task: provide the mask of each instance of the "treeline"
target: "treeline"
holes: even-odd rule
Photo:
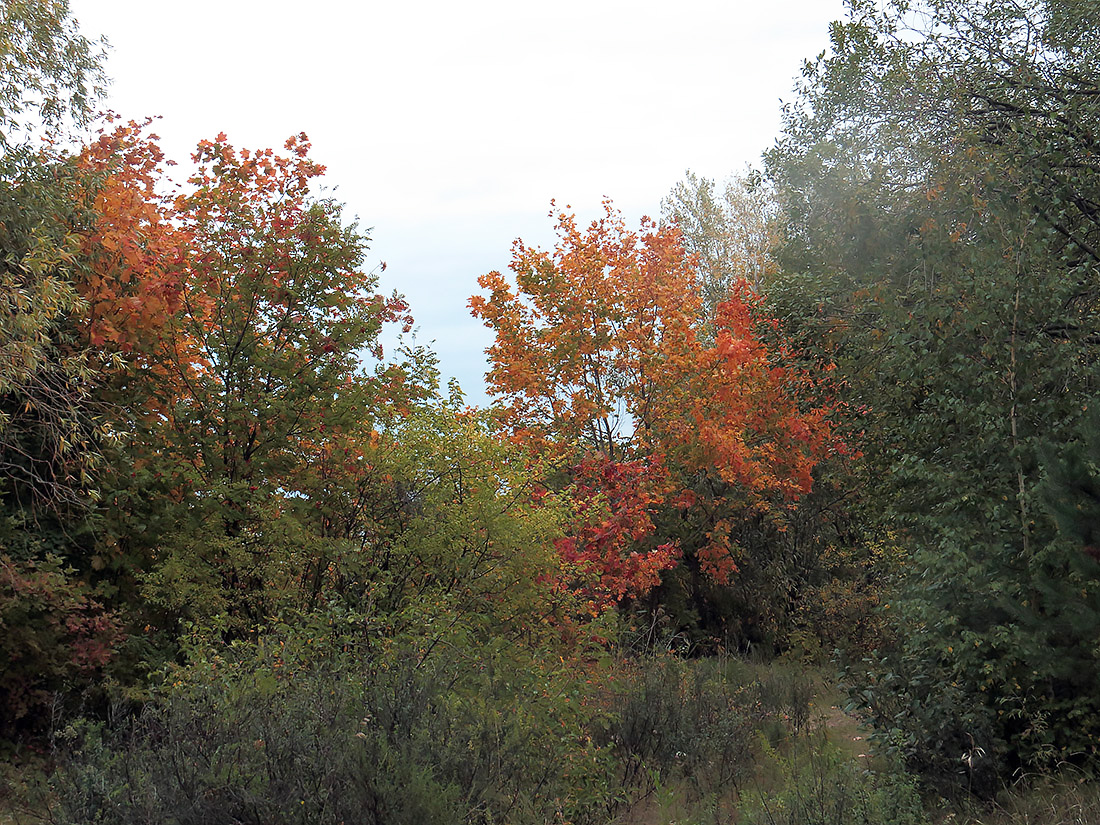
[[[336,822],[360,810],[368,821],[609,821],[669,783],[706,775],[687,795],[741,807],[745,821],[779,821],[747,784],[754,758],[798,761],[808,699],[801,687],[651,659],[661,650],[697,658],[749,653],[842,664],[853,710],[872,722],[888,779],[839,770],[833,822],[918,821],[907,768],[930,789],[990,796],[1020,773],[1095,766],[1100,713],[1097,511],[1100,447],[1095,418],[1100,177],[1100,20],[1088,3],[927,0],[919,5],[856,1],[832,31],[832,52],[809,64],[764,170],[723,188],[690,174],[664,201],[664,220],[629,229],[611,205],[587,228],[560,211],[554,251],[516,244],[510,274],[488,273],[469,306],[492,330],[488,410],[467,409],[457,386],[442,392],[433,355],[422,347],[382,351],[383,327],[412,328],[410,308],[366,270],[367,239],[315,185],[322,172],[303,133],[276,150],[236,150],[223,135],[197,145],[194,174],[175,190],[149,124],[102,118],[84,145],[17,141],[21,126],[88,124],[100,62],[59,3],[12,3],[0,10],[3,53],[21,55],[2,79],[0,202],[0,736],[13,753],[53,745],[57,821]],[[794,790],[784,811],[809,822]]]
[[[786,110],[786,132],[766,158],[785,226],[772,305],[804,349],[836,361],[850,402],[866,408],[863,470],[849,483],[867,508],[865,524],[902,548],[901,564],[883,609],[887,635],[867,658],[851,657],[847,674],[886,747],[896,748],[920,774],[949,784],[964,765],[968,787],[988,794],[1009,778],[1067,763],[1094,766],[1100,713],[1096,629],[1100,626],[1099,571],[1089,535],[1096,516],[1095,416],[1100,230],[1100,72],[1100,9],[1091,3],[933,1],[924,4],[853,2],[848,22],[833,24],[831,56],[807,66],[799,101]]]
[[[721,186],[690,175],[665,201],[702,265],[703,285],[726,285],[749,274],[792,348],[811,370],[827,368],[860,431],[861,461],[848,464],[840,481],[853,528],[845,539],[883,580],[872,589],[878,625],[872,638],[840,651],[855,708],[874,723],[880,745],[904,756],[910,768],[942,788],[962,780],[970,790],[989,795],[1012,777],[1069,764],[1094,765],[1099,704],[1096,635],[1100,622],[1094,526],[1097,518],[1097,329],[1100,222],[1100,73],[1100,12],[1090,3],[941,0],[913,3],[855,1],[846,20],[832,24],[830,53],[806,64],[795,101],[784,108],[784,132],[766,155],[764,172]]]

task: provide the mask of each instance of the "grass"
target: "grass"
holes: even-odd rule
[[[1095,825],[1100,822],[1100,782],[1077,774],[1071,767],[1064,774],[1054,777],[1031,778],[1002,793],[994,804],[986,806],[949,805],[945,803],[932,807],[931,818],[936,825]]]

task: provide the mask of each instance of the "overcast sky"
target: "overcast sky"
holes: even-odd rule
[[[507,267],[513,238],[552,246],[549,200],[571,204],[584,220],[597,215],[601,198],[607,195],[632,219],[660,211],[660,201],[687,170],[720,179],[756,163],[779,131],[780,99],[788,100],[802,63],[828,46],[828,23],[843,16],[843,0],[681,0],[676,4],[646,0],[555,1],[325,0],[286,2],[282,0],[69,0],[84,35],[109,39],[108,73],[113,79],[107,106],[127,118],[161,115],[155,129],[168,156],[184,162],[197,141],[224,131],[238,148],[280,147],[287,136],[304,130],[314,142],[313,158],[329,167],[325,180],[372,238],[372,263],[388,262],[380,287],[408,295],[423,344],[433,340],[445,377],[458,376],[471,402],[483,402],[484,350],[492,338],[469,314],[465,304],[481,273]]]

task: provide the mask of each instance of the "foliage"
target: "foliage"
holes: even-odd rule
[[[738,658],[715,658],[686,661],[665,655],[624,663],[606,675],[606,683],[617,711],[609,716],[606,733],[617,746],[624,787],[639,783],[646,793],[629,801],[618,822],[676,821],[685,822],[744,821],[766,823],[919,823],[925,821],[913,779],[896,764],[885,763],[881,774],[831,742],[834,731],[822,724],[812,670],[775,661],[763,667]]]
[[[538,467],[527,467],[516,448],[491,435],[483,418],[446,403],[414,413],[380,443],[380,467],[398,495],[407,519],[391,543],[360,544],[359,557],[370,599],[403,627],[423,627],[424,618],[437,617],[443,607],[475,635],[533,640],[554,637],[550,624],[563,622],[578,612],[571,595],[556,588],[559,565],[553,542],[560,534],[567,507],[554,496],[538,493]]]
[[[115,391],[130,368],[123,357],[136,341],[163,327],[175,292],[165,266],[174,253],[172,234],[153,189],[161,159],[157,149],[136,124],[118,128],[73,157],[46,140],[34,149],[14,141],[15,130],[36,128],[31,111],[57,135],[66,115],[84,122],[104,80],[92,44],[79,34],[65,2],[16,2],[0,7],[0,123],[0,448],[0,550],[4,572],[2,610],[5,634],[0,724],[4,736],[42,731],[54,695],[72,695],[99,679],[121,635],[119,615],[110,603],[110,587],[91,581],[102,566],[94,550],[95,511],[130,398]]]
[[[287,620],[335,605],[357,610],[368,604],[386,619],[389,633],[417,632],[445,636],[457,624],[470,634],[488,633],[526,639],[551,637],[579,615],[573,598],[555,589],[559,569],[553,543],[559,535],[566,508],[551,496],[532,498],[537,486],[512,447],[490,436],[483,421],[442,402],[405,416],[382,433],[373,431],[359,441],[335,442],[315,467],[300,477],[302,494],[275,507],[249,535],[251,553],[230,554],[219,523],[197,535],[208,544],[178,546],[147,579],[147,590],[166,606],[186,618],[241,633],[249,627],[233,615],[243,605],[231,603],[222,576],[236,564],[253,571],[263,586],[251,594],[258,612]],[[221,547],[221,568],[189,564],[197,550],[208,551]],[[258,557],[257,546],[270,555]]]
[[[675,792],[688,821],[710,821],[723,814],[754,822],[918,823],[919,802],[905,773],[878,775],[842,758],[811,719],[812,680],[802,668],[751,665],[739,659],[685,661],[669,656],[631,660],[559,659],[553,650],[487,636],[434,646],[416,632],[393,636],[376,617],[343,609],[314,615],[298,627],[276,626],[255,639],[228,644],[197,635],[188,644],[189,665],[173,668],[155,703],[132,715],[120,713],[110,726],[77,723],[60,730],[60,739],[78,747],[56,778],[52,822],[290,822],[394,821],[606,823],[644,821],[661,796]]]
[[[72,276],[79,239],[61,215],[74,217],[76,194],[71,168],[56,166],[30,152],[5,153],[0,184],[0,246],[4,264],[0,276],[0,465],[4,474],[3,493],[30,509],[79,504],[90,486],[89,472],[98,454],[93,442],[103,430],[97,425],[89,388],[95,376],[67,318],[80,311],[81,301]]]
[[[70,17],[68,0],[10,0],[0,7],[0,147],[6,147],[12,129],[36,125],[22,118],[29,108],[47,125],[58,125],[66,114],[82,120],[89,115],[92,103],[101,92],[106,82],[100,66],[102,54],[94,51],[96,45],[80,34],[75,20]]]
[[[742,788],[754,773],[758,755],[757,738],[762,734],[778,739],[801,733],[808,723],[811,688],[808,678],[777,672],[759,680],[737,660],[684,662],[667,655],[636,663],[624,662],[624,672],[609,680],[608,688],[615,711],[608,720],[607,739],[615,745],[621,756],[624,786],[652,781],[653,774],[661,775],[662,781],[686,780],[699,797],[718,789]]]
[[[674,542],[658,544],[653,537],[655,529],[649,510],[663,501],[668,484],[667,471],[659,462],[643,459],[617,463],[602,456],[587,457],[570,469],[573,482],[570,497],[576,516],[555,544],[563,563],[563,578],[566,584],[586,597],[593,612],[598,612],[629,597],[642,597],[660,583],[660,573],[676,565],[680,550]],[[579,575],[577,580],[568,582],[569,573]]]
[[[1070,770],[1064,777],[1031,777],[1023,779],[992,805],[963,805],[947,812],[947,816],[956,816],[957,820],[968,825],[1014,825],[1021,822],[1030,825],[1085,825],[1096,820],[1100,813],[1100,790],[1095,783]]]
[[[57,694],[100,678],[122,636],[117,618],[105,611],[92,590],[55,556],[47,555],[42,560],[13,558],[0,552],[0,709],[0,738],[10,741],[25,733],[41,734],[50,717],[49,710]]]
[[[405,383],[412,373],[395,364],[362,366],[363,352],[382,359],[378,337],[384,322],[411,324],[405,303],[396,295],[388,298],[372,293],[376,275],[361,272],[366,238],[342,222],[339,204],[310,195],[310,184],[324,169],[308,158],[309,142],[301,134],[286,142],[290,155],[234,150],[223,137],[201,143],[194,159],[200,166],[173,208],[185,249],[178,266],[181,296],[171,329],[154,341],[146,385],[150,415],[137,422],[128,453],[137,487],[119,489],[116,532],[135,537],[139,525],[158,524],[138,541],[159,558],[146,593],[178,616],[185,605],[194,617],[223,612],[246,624],[264,621],[302,571],[303,555],[316,552],[304,500],[310,460],[333,444],[370,433],[372,419],[407,404],[422,389]]]
[[[1041,488],[1043,501],[1056,520],[1060,531],[1092,558],[1100,562],[1100,536],[1096,535],[1100,503],[1100,429],[1097,414],[1094,410],[1086,418],[1082,442],[1069,445],[1063,457],[1048,448],[1042,457],[1047,476]]]
[[[82,758],[62,774],[62,795],[55,822],[335,823],[344,822],[546,822],[558,816],[579,823],[601,804],[601,761],[580,726],[582,715],[575,691],[556,670],[509,647],[491,644],[481,651],[426,649],[411,638],[396,644],[376,636],[369,617],[343,614],[296,632],[286,628],[253,644],[215,645],[178,676],[163,700],[105,737],[94,728],[69,732],[82,738]]]
[[[106,352],[119,352],[128,357],[129,369],[151,369],[150,356],[157,344],[165,345],[167,327],[181,307],[182,291],[180,268],[186,239],[175,223],[175,211],[168,199],[157,190],[165,183],[166,167],[172,165],[158,148],[156,135],[147,132],[152,120],[116,124],[117,118],[108,114],[98,131],[98,138],[83,147],[75,159],[81,187],[78,197],[88,211],[79,232],[80,246],[75,286],[86,305],[77,321],[85,344],[101,362]],[[182,354],[190,341],[185,338],[173,343]]]
[[[644,221],[640,236],[628,231],[609,203],[604,216],[582,233],[572,215],[558,214],[559,247],[552,255],[516,242],[512,269],[516,275],[516,292],[500,272],[483,276],[479,282],[491,295],[471,298],[471,307],[496,333],[488,382],[505,403],[502,413],[507,426],[538,441],[552,439],[567,451],[581,443],[613,460],[631,448],[674,455],[692,468],[713,466],[721,480],[745,485],[750,491],[796,497],[810,487],[809,473],[828,436],[824,410],[800,411],[795,398],[798,378],[772,366],[754,331],[751,296],[734,289],[718,308],[714,345],[704,345],[698,335],[700,307],[695,274],[674,228],[658,228]]]
[[[777,272],[773,252],[779,241],[779,217],[773,198],[759,172],[729,179],[719,188],[716,181],[697,176],[689,170],[662,201],[662,216],[675,223],[681,231],[685,251],[696,258],[705,322],[713,325],[715,308],[726,299],[732,287],[741,281],[748,282],[756,292],[761,291]]]
[[[0,332],[4,355],[0,370],[0,444],[8,477],[8,494],[32,512],[85,506],[96,497],[104,449],[129,425],[121,411],[131,399],[110,388],[142,364],[137,357],[154,337],[164,338],[165,327],[178,304],[179,285],[171,270],[179,255],[179,239],[154,188],[162,174],[163,159],[152,138],[142,134],[143,125],[132,123],[112,129],[76,157],[11,149],[5,156],[2,244],[6,262],[3,280],[6,305]]]
[[[833,26],[833,54],[807,66],[800,100],[787,110],[786,133],[768,160],[784,208],[788,236],[778,259],[794,273],[773,304],[797,340],[824,339],[855,404],[868,408],[864,488],[879,527],[892,532],[909,551],[886,616],[893,638],[867,666],[852,668],[858,698],[894,745],[929,779],[987,793],[1015,769],[1042,766],[1064,758],[1088,758],[1099,718],[1095,701],[1098,672],[1091,628],[1096,620],[1094,577],[1056,536],[1037,496],[1042,445],[1067,441],[1096,389],[1094,211],[1097,178],[1091,158],[1096,109],[1088,7],[1064,3],[991,3],[933,0],[921,4],[854,2],[849,21]],[[960,756],[982,750],[988,782],[960,768]]]
[[[607,597],[638,596],[654,584],[656,573],[673,565],[678,550],[721,586],[737,571],[736,552],[729,539],[732,524],[749,513],[778,512],[811,489],[813,467],[823,456],[845,449],[832,435],[831,405],[809,402],[809,378],[783,365],[783,353],[770,352],[760,340],[751,289],[736,284],[714,310],[713,326],[706,331],[694,264],[681,247],[679,230],[643,221],[641,233],[630,232],[608,202],[603,217],[582,232],[572,214],[558,213],[559,244],[552,254],[516,242],[512,266],[515,284],[496,271],[479,279],[488,295],[471,298],[472,311],[496,332],[487,381],[502,401],[497,416],[518,441],[567,465],[577,500],[585,506],[599,494],[611,505],[604,522],[581,524],[561,547],[566,557],[594,569]],[[690,531],[665,530],[690,519]]]
[[[154,143],[133,123],[113,129],[75,157],[48,147],[36,153],[10,146],[4,157],[0,188],[0,243],[4,256],[0,346],[0,466],[4,469],[0,492],[0,550],[9,561],[8,613],[21,615],[27,626],[9,634],[27,646],[9,651],[11,679],[26,682],[19,690],[35,697],[36,724],[40,727],[47,694],[77,690],[101,675],[99,667],[80,666],[73,645],[118,641],[117,617],[113,595],[119,582],[95,581],[107,562],[97,547],[96,511],[118,450],[119,436],[130,428],[139,398],[128,387],[142,362],[145,341],[163,332],[179,291],[169,271],[178,254],[175,234],[154,191],[162,159]],[[5,727],[26,715],[26,708],[10,694],[13,704],[2,709]]]
[[[791,649],[811,661],[830,659],[838,655],[851,658],[865,655],[885,644],[887,635],[880,609],[884,587],[896,574],[904,551],[891,536],[875,540],[861,533],[849,538],[850,546],[828,545],[818,558],[817,576],[808,580],[800,592],[794,608],[796,630],[792,633]]]
[[[308,158],[309,144],[304,134],[287,140],[288,157],[269,151],[237,153],[223,138],[201,142],[194,158],[200,167],[190,181],[194,191],[180,197],[176,210],[189,243],[182,334],[199,342],[199,363],[173,363],[182,397],[169,399],[172,427],[181,442],[177,447],[207,485],[279,481],[284,467],[293,466],[300,445],[342,424],[355,412],[363,413],[375,386],[390,377],[384,373],[367,382],[357,360],[363,350],[381,359],[378,335],[385,321],[410,322],[402,299],[371,294],[376,278],[360,271],[366,243],[353,226],[343,226],[338,203],[309,196],[310,181],[324,170]],[[233,512],[223,515],[229,531],[238,529]]]
[[[1073,762],[1095,769],[1100,721],[1100,562],[1095,555],[1097,347],[1100,198],[1097,158],[1100,22],[1092,5],[1071,0],[851,0],[849,19],[832,27],[832,52],[809,64],[767,173],[724,185],[689,174],[664,203],[666,222],[631,231],[611,205],[586,229],[567,211],[556,212],[558,243],[550,253],[515,242],[510,276],[490,272],[469,306],[495,333],[488,381],[498,403],[485,413],[439,397],[434,355],[419,348],[382,352],[382,328],[413,325],[403,298],[378,294],[378,273],[365,271],[368,240],[324,191],[304,133],[277,151],[236,151],[223,136],[198,144],[196,172],[179,197],[166,198],[166,164],[146,123],[107,123],[76,153],[12,146],[11,129],[85,117],[102,75],[62,0],[12,2],[0,12],[0,555],[0,737],[39,733],[48,713],[111,674],[167,680],[104,723],[74,721],[55,741],[74,756],[60,775],[55,822],[601,822],[677,792],[692,816],[754,823],[919,821],[911,770],[938,789],[991,798],[1011,775]],[[887,776],[844,761],[812,727],[812,684],[779,666],[760,677],[739,660],[608,659],[618,631],[616,606],[645,629],[643,651],[787,650],[811,660],[841,649],[854,709],[873,722]]]
[[[911,779],[895,767],[891,772],[880,774],[862,769],[857,765],[840,757],[837,752],[826,745],[797,749],[792,755],[774,759],[780,774],[777,788],[756,791],[743,797],[742,821],[754,825],[877,825],[882,822],[916,825],[927,822],[919,796]]]

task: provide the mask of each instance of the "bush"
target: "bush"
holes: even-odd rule
[[[73,691],[92,683],[112,657],[112,651],[122,634],[117,622],[93,597],[93,591],[52,555],[41,561],[15,559],[0,553],[0,739],[14,739],[20,732],[42,733],[50,717],[48,710],[55,693],[65,690]]]
[[[799,733],[808,722],[812,687],[807,677],[773,668],[762,680],[752,680],[750,668],[739,660],[719,659],[684,661],[666,656],[637,663],[614,692],[615,712],[608,717],[605,739],[617,746],[623,787],[651,786],[659,776],[662,783],[685,780],[698,798],[738,787],[755,769],[758,734],[762,730],[771,742],[779,742]]]
[[[893,640],[846,670],[852,689],[852,708],[862,710],[876,727],[878,741],[903,757],[908,767],[942,794],[969,793],[988,800],[1023,772],[1050,772],[1067,762],[1094,771],[1098,764],[1097,738],[1100,734],[1100,662],[1094,634],[1100,618],[1100,563],[1055,541],[1025,557],[1005,551],[994,554],[979,548],[960,549],[946,544],[914,554],[884,616]]]
[[[604,760],[582,731],[580,700],[560,674],[527,661],[508,660],[492,641],[478,658],[450,648],[445,657],[412,640],[373,647],[297,636],[265,638],[260,646],[225,645],[180,676],[160,701],[115,726],[76,725],[68,732],[78,740],[77,756],[58,773],[59,801],[54,823],[172,823],[176,825],[280,825],[284,823],[459,823],[582,821],[607,807]]]

